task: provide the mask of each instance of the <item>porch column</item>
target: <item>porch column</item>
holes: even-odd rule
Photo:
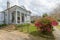
[[[21,14],[20,12],[20,25],[22,23],[22,19]]]
[[[17,10],[16,12],[16,25],[17,23]]]
[[[25,23],[27,23],[27,14],[25,14]]]
[[[24,22],[24,24],[26,20],[25,19],[26,18],[24,13]]]

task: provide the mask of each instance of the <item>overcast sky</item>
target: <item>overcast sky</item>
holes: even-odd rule
[[[24,5],[25,6],[27,10],[30,10],[34,13],[31,15],[42,15],[43,13],[50,12],[55,8],[57,7],[57,6],[60,2],[60,0],[9,0],[10,2],[10,4],[11,6],[16,5],[20,5],[18,6]],[[7,0],[0,0],[0,11],[5,10],[3,9],[7,9],[6,8],[7,3],[6,5]]]

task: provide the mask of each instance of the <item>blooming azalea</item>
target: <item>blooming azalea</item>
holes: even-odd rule
[[[51,29],[49,28],[46,29],[48,30],[46,31],[51,32]]]
[[[36,25],[37,29],[44,32],[44,31],[47,32],[51,32],[53,28],[53,27],[58,25],[58,23],[54,18],[48,17],[44,17],[35,22],[35,27]]]
[[[55,21],[52,21],[51,24],[53,26],[55,26],[59,24]]]
[[[38,22],[34,24],[36,25],[34,26],[41,27],[42,25],[42,24]]]

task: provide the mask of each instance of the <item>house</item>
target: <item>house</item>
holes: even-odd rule
[[[7,9],[4,10],[0,12],[0,24],[19,24],[26,23],[30,23],[31,22],[30,18],[31,20],[30,14],[31,16],[31,12],[27,10],[26,10],[24,6],[22,7],[18,7],[20,6],[15,5],[11,7],[10,8],[10,4],[8,0],[7,3]]]

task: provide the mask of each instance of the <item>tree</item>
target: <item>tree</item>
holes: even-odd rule
[[[45,17],[49,15],[46,13],[42,15],[44,16],[42,17]]]

